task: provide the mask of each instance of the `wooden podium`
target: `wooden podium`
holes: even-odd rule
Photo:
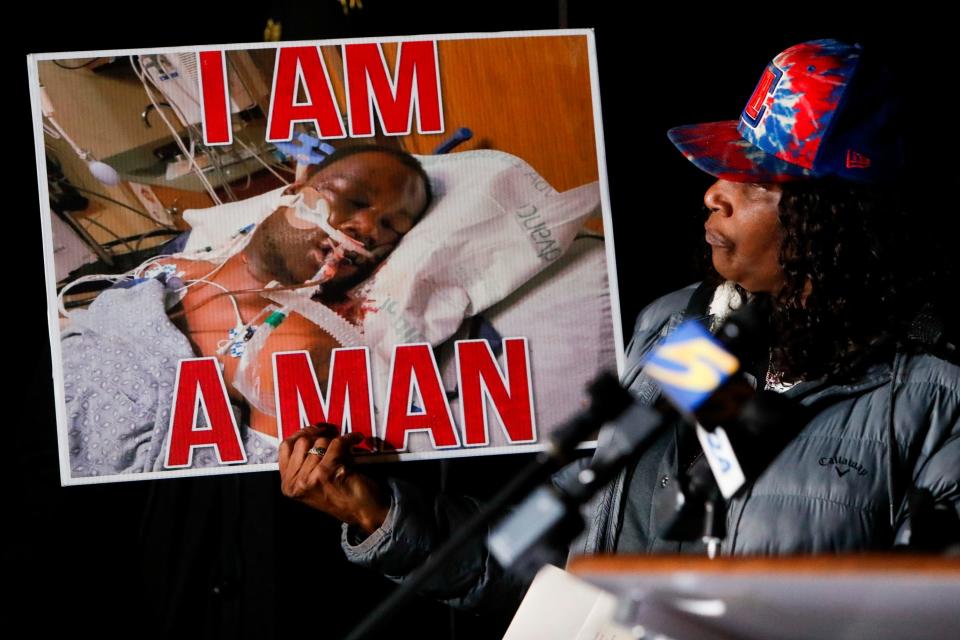
[[[900,639],[960,639],[960,557],[873,554],[764,558],[707,558],[684,556],[599,556],[578,558],[567,569],[579,578],[617,597],[617,622],[635,638],[665,636],[674,640],[754,640],[826,638],[833,640],[868,638],[873,640]]]

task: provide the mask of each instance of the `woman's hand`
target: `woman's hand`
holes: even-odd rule
[[[283,494],[324,512],[346,523],[357,526],[368,534],[379,528],[385,519],[390,506],[389,495],[372,479],[351,469],[351,448],[363,442],[364,434],[354,433],[338,436],[336,428],[328,425],[320,427],[306,427],[281,443],[279,454],[279,467]],[[321,449],[322,455],[309,452],[312,448]]]

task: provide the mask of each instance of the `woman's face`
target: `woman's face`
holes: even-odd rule
[[[705,224],[705,237],[712,250],[712,262],[717,272],[726,279],[735,282],[750,292],[776,294],[785,282],[779,259],[783,231],[778,218],[778,206],[783,190],[777,185],[734,182],[720,179],[705,192],[704,203],[711,213]]]

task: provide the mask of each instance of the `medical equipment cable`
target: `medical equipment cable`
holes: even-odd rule
[[[237,344],[244,344],[248,343],[257,331],[256,326],[259,320],[265,316],[269,317],[278,311],[282,312],[285,317],[289,312],[287,308],[278,309],[272,304],[268,304],[261,309],[258,313],[253,316],[249,322],[245,323],[237,310],[237,324],[234,328],[235,333],[235,337],[229,337],[218,342],[218,347],[216,353],[218,358],[222,357],[230,348]],[[234,305],[236,308],[236,303],[234,299]]]
[[[132,254],[136,251],[133,246],[130,245],[128,241],[112,230],[104,224],[92,218],[86,217],[81,223],[79,218],[76,219],[80,224],[89,223],[99,228],[114,238],[118,244],[124,245]],[[112,256],[116,255],[112,251],[102,243],[98,243],[108,251]]]
[[[179,134],[167,118],[158,104],[152,91],[149,87],[147,81],[148,76],[141,63],[139,72],[134,60],[135,56],[131,55],[129,58],[131,66],[134,72],[140,80],[151,103],[154,106],[157,113],[170,131],[173,137],[175,142],[183,154],[193,167],[198,178],[208,193],[217,205],[223,204],[212,185],[208,180],[192,155],[183,144]]]
[[[304,211],[309,214],[306,218],[312,220],[327,233],[330,251],[318,269],[313,279],[301,284],[275,287],[273,281],[265,288],[258,288],[238,291],[234,293],[262,293],[268,290],[273,291],[304,288],[310,286],[321,286],[335,276],[337,267],[347,256],[347,252],[373,260],[377,257],[365,248],[362,243],[330,225],[329,221],[330,213],[325,200],[321,199],[312,208],[304,206],[303,193],[290,196],[283,196],[280,200],[280,206],[294,207],[300,212],[300,216],[304,218]],[[231,255],[235,255],[245,247],[252,235],[249,232],[253,225],[249,225],[236,233],[226,247],[220,249],[220,251],[231,251]],[[185,309],[182,313],[192,311],[224,294],[217,294],[192,309]],[[202,277],[207,278],[224,266],[229,259],[229,257],[212,271]],[[241,237],[241,246],[235,249],[231,246]],[[326,213],[326,219],[320,214]]]
[[[63,299],[67,292],[77,285],[88,282],[105,281],[115,283],[128,279],[135,280],[139,278],[145,278],[144,274],[148,268],[160,260],[166,258],[174,258],[183,254],[156,256],[148,260],[129,271],[122,274],[95,274],[81,277],[63,286],[58,295],[58,309],[63,316],[69,318],[71,314],[66,310]],[[206,279],[218,272],[227,263],[225,261],[199,278],[189,280],[187,285],[177,290],[179,292],[187,289],[199,282],[206,282]],[[217,294],[196,307],[199,308],[211,300],[229,294],[242,294],[262,291],[258,289],[242,290],[231,292],[225,289],[226,293]],[[182,312],[178,312],[170,318],[178,317]],[[195,310],[192,308],[184,312]],[[304,284],[298,286],[308,286]]]
[[[216,248],[208,246],[192,252],[182,252],[171,254],[161,254],[150,258],[133,268],[121,274],[95,274],[84,276],[63,286],[58,294],[58,310],[64,317],[69,318],[70,314],[66,309],[63,299],[69,290],[75,286],[86,282],[105,281],[116,283],[126,279],[133,279],[142,278],[147,269],[159,261],[170,258],[185,258],[193,260],[204,258],[211,261],[219,259],[224,251],[230,253],[215,268],[201,277],[208,278],[224,266],[231,255],[243,250],[252,236],[251,232],[257,224],[252,223],[243,227],[232,235],[224,245]]]
[[[134,252],[138,252],[145,250],[142,246],[143,241],[152,238],[169,237],[174,232],[163,229],[151,229],[138,234],[121,237],[115,239],[100,243],[100,246],[109,251],[114,247],[125,243],[134,242]]]
[[[71,282],[63,286],[57,296],[58,310],[61,315],[66,318],[70,318],[71,314],[66,309],[64,302],[64,297],[70,289],[80,284],[91,282],[106,281],[116,283],[128,277],[127,273],[114,275],[104,274],[93,274],[95,275],[82,276]]]
[[[258,153],[243,142],[239,137],[235,135],[232,140],[239,144],[249,152],[254,159],[262,165],[276,177],[285,185],[290,184],[275,172],[260,158]],[[234,75],[239,81],[248,97],[253,100],[254,93],[248,87],[241,74],[234,70]],[[225,60],[228,75],[233,65],[229,53],[226,53]],[[245,186],[241,190],[246,190],[249,186],[251,182],[251,174],[247,172],[247,181]],[[229,186],[224,178],[224,186],[229,187]],[[234,199],[237,199],[234,194]]]
[[[119,244],[123,241],[131,242],[132,241],[140,241],[149,238],[165,237],[169,236],[174,232],[163,229],[152,229],[142,233],[123,237],[118,240],[112,240],[102,243],[102,246],[107,248],[115,246]],[[135,245],[138,251],[140,250],[139,246]]]
[[[177,312],[169,317],[172,319],[181,315],[195,311],[216,299],[225,295],[245,295],[259,293],[282,291],[286,291],[318,286],[324,283],[326,280],[313,280],[302,283],[291,285],[284,285],[271,287],[269,286],[228,291],[228,293],[219,293],[192,307]]]
[[[224,295],[240,295],[291,290],[321,286],[335,275],[337,266],[346,257],[347,251],[371,259],[377,257],[364,248],[361,242],[329,226],[329,220],[317,220],[319,226],[328,233],[332,250],[320,266],[314,278],[307,282],[293,285],[277,286],[275,281],[271,281],[266,287],[240,290],[229,292],[225,290],[188,309],[184,309],[170,316],[171,320],[184,314],[191,312]],[[63,304],[63,297],[69,289],[82,281],[103,280],[116,282],[129,277],[135,278],[144,277],[147,269],[157,262],[165,258],[187,257],[191,255],[195,257],[203,253],[213,253],[213,249],[206,247],[198,252],[156,256],[147,260],[125,274],[118,276],[88,276],[67,285],[63,288],[58,296],[58,306],[64,317],[70,317]],[[212,276],[226,265],[230,257],[242,251],[253,235],[250,231],[254,228],[256,224],[250,224],[242,228],[231,237],[226,245],[216,250],[221,253],[227,250],[231,254],[219,264],[199,279],[191,279],[186,286],[178,290],[178,293]],[[303,195],[281,197],[281,206],[295,206],[302,205]],[[321,212],[308,207],[309,214],[316,215]],[[323,207],[328,217],[330,211]]]
[[[203,258],[210,262],[225,262],[233,255],[245,249],[252,237],[252,233],[256,226],[256,223],[251,223],[241,228],[230,237],[225,244],[216,247],[208,246],[189,252],[179,252],[175,257],[186,257],[189,259]]]
[[[165,91],[152,76],[147,75],[148,81],[163,95],[167,97],[171,108],[185,126],[190,143],[189,155],[194,159],[197,146],[203,147],[212,169],[216,171],[220,181],[220,186],[230,201],[238,202],[238,197],[232,189],[223,168],[220,152],[217,147],[209,147],[203,144],[203,136],[199,125],[190,123],[177,102],[170,100]],[[152,59],[162,73],[167,76],[176,76],[176,71],[169,70],[163,62],[164,55],[157,55]],[[185,97],[194,103],[198,109],[203,105],[191,94],[187,93]]]
[[[90,217],[85,217],[81,218],[73,215],[74,212],[64,210],[61,214],[70,218],[73,224],[80,225],[88,235],[91,241],[95,242],[108,255],[112,258],[116,255],[111,248],[118,244],[122,244],[126,245],[129,251],[133,252],[134,248],[127,243],[131,238],[124,238],[112,230],[102,223]],[[93,238],[89,231],[84,224],[84,221],[94,225],[98,227],[116,240],[106,243],[100,242]],[[50,182],[59,185],[63,183],[70,187],[75,187],[61,175],[59,178],[51,178]],[[61,165],[55,153],[47,159],[54,163],[58,171],[62,171]],[[49,148],[46,144],[45,147]]]
[[[175,293],[179,294],[197,284],[207,284],[219,288],[221,292],[192,307],[183,309],[167,316],[172,320],[197,310],[216,299],[226,296],[230,298],[237,323],[234,328],[237,337],[230,341],[224,340],[218,342],[217,356],[221,356],[234,344],[247,341],[253,336],[248,330],[270,309],[271,305],[266,306],[248,322],[244,323],[236,300],[236,296],[262,293],[281,292],[320,285],[329,280],[333,274],[328,272],[324,278],[295,285],[280,286],[276,280],[272,281],[262,288],[231,290],[216,282],[205,279],[209,276],[187,280],[186,286],[176,289]],[[330,317],[325,317],[323,327],[342,344],[355,344],[357,340],[340,326],[345,320],[330,309]],[[279,311],[286,315],[292,310],[288,303],[281,302],[282,306]]]
[[[272,174],[285,185],[291,184],[270,167],[271,166],[262,160],[256,150],[243,142],[239,137],[235,137],[234,141],[239,144],[250,153],[252,157],[265,167]]]
[[[47,151],[47,159],[55,165],[60,174],[58,177],[51,177],[48,174],[48,181],[63,188],[68,187],[76,191],[84,192],[113,203],[128,209],[134,213],[149,220],[154,223],[162,225],[166,230],[180,232],[154,219],[146,213],[138,210],[128,204],[105,195],[74,184],[67,179],[63,172],[62,165],[57,155],[57,151],[45,143],[45,148]],[[119,239],[120,237],[111,231],[110,234]]]
[[[71,186],[78,191],[85,193],[120,206],[170,231],[174,231],[179,233],[179,230],[172,226],[164,223],[153,218],[149,214],[119,200],[101,193],[82,187],[75,185],[71,183]]]
[[[236,202],[239,200],[231,185],[224,168],[222,153],[215,147],[207,147],[201,143],[204,148],[214,170],[220,178],[220,187],[226,194],[229,201]],[[191,139],[193,136],[193,127],[190,127],[191,135]]]
[[[272,281],[262,288],[231,291],[223,291],[188,309],[184,309],[170,316],[171,321],[181,315],[195,311],[213,300],[226,295],[234,296],[256,293],[282,306],[278,311],[285,317],[291,310],[296,311],[319,326],[344,346],[361,346],[363,342],[362,337],[350,323],[333,309],[321,304],[315,307],[306,306],[306,299],[299,296],[277,296],[278,293],[324,284],[336,275],[336,266],[345,258],[345,251],[341,245],[337,245],[324,261],[313,280],[302,284],[282,286],[276,281]],[[272,306],[268,305],[252,321],[241,327],[235,327],[236,335],[233,341],[225,344],[218,344],[218,356],[238,342],[247,342],[255,335],[249,330],[259,317]]]
[[[197,146],[202,147],[210,163],[209,168],[216,172],[220,182],[220,188],[224,190],[228,200],[233,201],[238,201],[238,197],[230,185],[223,167],[221,153],[218,147],[209,147],[203,144],[202,130],[195,124],[188,124],[184,127],[190,142],[189,153],[190,157],[195,158]],[[181,120],[186,122],[186,117],[174,102],[171,107]],[[162,88],[150,77],[151,83],[164,95]]]
[[[199,278],[194,278],[187,281],[188,283],[184,287],[177,289],[178,293],[191,287],[200,282],[208,282],[205,280],[215,274],[225,266],[227,261],[224,261],[216,266],[205,274]],[[145,273],[143,270],[143,264],[139,267],[141,273]],[[223,295],[222,293],[217,295]]]
[[[162,229],[149,229],[138,235],[136,239],[135,249],[138,251],[142,250],[142,242],[148,238],[154,238],[160,236],[179,235],[180,231],[171,229],[169,230],[161,228]]]
[[[191,156],[196,147],[197,136],[194,128],[196,125],[188,123],[188,119],[177,102],[170,100],[165,91],[151,75],[145,74],[147,79],[164,97],[168,99],[170,107],[185,126],[191,142]],[[167,76],[176,76],[178,72],[169,70],[163,63],[163,55],[158,55],[153,57],[153,61],[163,74]],[[191,101],[199,109],[201,106],[200,102],[191,94],[187,93],[183,96]],[[202,132],[198,139],[202,140]],[[211,149],[205,147],[209,153]]]
[[[297,172],[293,169],[280,162],[273,162],[268,165],[278,170],[284,171],[291,174],[295,174]]]
[[[193,279],[183,288],[184,290],[192,286],[197,282],[201,282],[215,274],[219,271],[226,265],[226,261],[224,261],[198,279]]]
[[[210,163],[210,168],[217,174],[220,183],[220,187],[225,193],[228,200],[235,202],[239,200],[231,185],[224,168],[223,159],[223,153],[220,147],[212,147],[206,146],[203,142],[203,135],[200,126],[195,124],[189,124],[186,129],[190,142],[191,153],[195,153],[195,151],[198,146],[202,147]]]
[[[243,187],[236,187],[236,191],[244,192],[248,190],[252,184],[252,174],[248,171],[246,177]]]
[[[230,256],[244,249],[252,236],[251,232],[256,225],[252,223],[243,227],[232,235],[224,245],[216,248],[208,246],[189,252],[181,252],[170,254],[161,254],[150,258],[128,272],[132,277],[141,277],[145,270],[156,262],[169,258],[186,258],[190,260],[203,259],[210,262],[219,261],[223,252],[229,253],[220,263],[221,267]]]
[[[152,257],[127,272],[120,274],[95,274],[81,277],[63,286],[58,294],[58,311],[65,317],[69,318],[70,314],[66,309],[63,301],[64,297],[69,290],[78,285],[87,282],[104,281],[116,283],[126,279],[134,279],[143,278],[147,269],[163,259],[183,257],[190,259],[207,252],[207,248],[195,252],[171,254],[163,254]],[[223,249],[231,248],[241,238],[248,240],[250,236],[249,229],[253,225],[248,225],[235,234]],[[217,272],[226,264],[226,259],[201,277],[208,278]]]
[[[146,260],[142,263],[129,271],[125,274],[136,278],[143,277],[142,273],[149,267],[163,259],[175,257],[175,254],[159,254],[161,255],[154,256]]]
[[[188,284],[203,283],[219,289],[227,295],[232,305],[235,318],[235,324],[234,329],[238,337],[242,339],[246,335],[247,331],[263,314],[265,310],[262,310],[252,318],[250,322],[244,323],[240,310],[235,298],[228,289],[222,285],[213,281],[202,279],[187,280]],[[238,339],[231,340],[229,338],[218,341],[217,356],[222,356]],[[185,290],[189,287],[183,287],[175,290],[176,295]],[[170,316],[171,321],[174,316]]]
[[[345,256],[345,251],[339,243],[320,267],[314,279],[299,284],[277,286],[276,281],[272,281],[264,287],[251,288],[231,291],[230,295],[236,295],[293,290],[319,286],[330,280],[336,274],[336,266]],[[195,306],[176,313],[171,318],[194,311],[198,309],[217,298],[227,294],[221,293],[212,296],[203,302]],[[226,260],[209,273],[202,277],[207,278],[225,265]],[[189,284],[186,288],[193,285]]]
[[[74,218],[78,224],[90,223],[96,226],[115,239],[105,243],[98,243],[112,256],[116,255],[111,248],[119,244],[125,245],[130,253],[137,253],[144,239],[152,234],[160,232],[171,232],[178,234],[180,230],[164,224],[118,200],[103,195],[81,187],[70,185],[77,190],[86,192],[109,201],[126,208],[154,223],[161,225],[162,229],[148,229],[135,236],[122,237],[101,222],[90,217]],[[132,240],[137,241],[135,246],[129,245]]]

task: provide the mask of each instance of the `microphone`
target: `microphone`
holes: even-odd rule
[[[667,399],[683,416],[695,424],[710,467],[722,494],[729,499],[760,473],[806,421],[799,405],[774,393],[757,393],[741,372],[740,358],[750,358],[767,340],[766,308],[756,302],[732,314],[713,336],[699,321],[684,322],[654,350],[643,371],[660,384]],[[578,510],[625,466],[650,445],[675,414],[666,406],[645,407],[632,402],[626,410],[619,409],[601,430],[597,451],[588,465],[577,474],[576,481],[562,491],[551,485],[540,485],[492,531],[487,541],[489,550],[502,566],[520,571],[556,560],[549,551],[569,543],[584,526]],[[709,496],[715,484],[701,474],[693,484],[699,496]],[[722,515],[719,511],[712,518],[717,523]],[[716,532],[723,523],[711,527]],[[735,446],[743,461],[734,453]]]
[[[494,528],[486,541],[490,552],[504,568],[511,568],[520,573],[532,573],[544,564],[560,562],[556,552],[567,546],[584,527],[579,508],[611,480],[635,453],[644,449],[661,431],[666,422],[662,414],[653,408],[642,406],[631,400],[628,407],[602,427],[597,450],[590,464],[578,473],[574,484],[562,492],[551,483],[540,485]],[[620,392],[629,396],[628,392],[620,387]]]
[[[729,501],[760,475],[779,453],[809,421],[809,411],[803,405],[776,392],[765,390],[757,391],[742,373],[741,360],[754,357],[767,347],[769,334],[767,303],[758,301],[747,305],[736,311],[712,334],[697,321],[684,322],[654,351],[643,371],[660,385],[665,397],[695,427],[697,436],[721,494]]]

